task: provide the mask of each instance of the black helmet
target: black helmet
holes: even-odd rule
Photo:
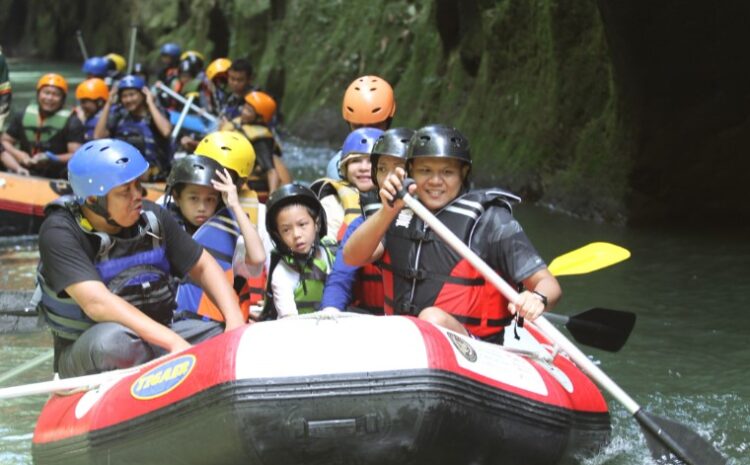
[[[273,192],[268,198],[266,202],[266,229],[276,248],[283,253],[288,252],[288,248],[284,243],[277,229],[276,218],[281,209],[288,205],[297,204],[301,204],[311,209],[315,212],[315,217],[318,230],[318,238],[325,236],[327,233],[327,224],[326,215],[319,200],[311,189],[300,184],[292,183],[283,186]]]
[[[374,185],[379,188],[377,181],[377,166],[378,160],[381,155],[385,155],[400,158],[406,158],[408,148],[408,144],[415,131],[404,127],[390,129],[386,131],[378,137],[372,149],[370,157],[371,165],[371,178]]]
[[[423,127],[416,131],[412,137],[409,144],[407,156],[407,161],[420,157],[447,157],[457,159],[471,165],[471,158],[468,140],[456,129],[442,124],[436,124]]]
[[[221,165],[212,159],[198,155],[189,155],[175,161],[172,166],[171,170],[167,179],[167,188],[170,192],[178,183],[189,183],[204,186],[213,187],[211,180],[216,178],[215,172],[224,169]]]

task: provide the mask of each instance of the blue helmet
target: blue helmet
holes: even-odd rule
[[[346,179],[346,165],[351,159],[362,154],[369,155],[377,139],[383,134],[382,130],[368,127],[364,127],[355,130],[350,133],[345,140],[341,152],[341,158],[338,164],[338,171],[342,179]]]
[[[180,46],[174,43],[165,43],[161,48],[160,54],[170,56],[178,59],[181,53],[181,50]]]
[[[86,143],[79,148],[70,159],[68,165],[68,179],[75,195],[81,201],[90,196],[104,196],[115,187],[128,183],[141,176],[148,169],[149,164],[135,147],[123,141],[115,139],[97,139]]]
[[[118,88],[118,92],[127,89],[135,89],[141,91],[145,85],[145,81],[142,77],[130,74],[125,76],[119,81]]]
[[[92,57],[85,60],[81,70],[86,74],[101,78],[106,76],[108,69],[108,60],[102,57]]]

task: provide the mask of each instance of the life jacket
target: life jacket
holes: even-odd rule
[[[244,292],[240,291],[240,307],[246,322],[249,315],[249,307],[262,299],[265,282],[265,275],[248,279],[246,283],[243,278],[234,276],[232,265],[233,256],[238,238],[241,234],[238,224],[229,209],[224,208],[215,214],[194,233],[193,239],[204,247],[216,260],[224,272],[228,282],[236,288],[242,286]],[[222,313],[197,284],[188,279],[180,284],[177,291],[177,308],[179,312],[191,312],[204,319],[210,319],[216,321],[224,321]],[[250,216],[251,222],[257,225],[258,220],[256,208]]]
[[[328,237],[323,237],[318,245],[324,250],[323,258],[319,257],[317,251],[314,257],[301,264],[290,254],[282,254],[276,250],[272,251],[271,264],[267,275],[272,278],[274,269],[281,263],[299,273],[300,279],[294,290],[294,298],[299,314],[306,314],[319,310],[326,281],[335,260],[337,243]],[[276,319],[278,315],[273,299],[271,284],[271,278],[269,278],[266,288],[266,298],[264,308],[260,320]]]
[[[24,135],[30,146],[32,155],[51,150],[50,140],[57,134],[64,129],[71,114],[71,110],[62,108],[48,118],[42,118],[37,103],[30,103],[25,109],[22,119],[22,123]]]
[[[340,242],[343,237],[348,226],[352,221],[361,215],[360,198],[360,192],[347,181],[322,178],[312,183],[310,187],[320,200],[329,195],[335,194],[344,209],[344,218],[341,226],[336,233],[336,239]]]
[[[95,114],[88,118],[84,121],[82,121],[85,131],[84,137],[86,141],[94,140],[94,133],[96,125],[100,118],[103,110],[99,109]]]
[[[260,124],[241,124],[238,117],[231,121],[232,129],[244,135],[253,147],[256,153],[256,161],[250,174],[247,181],[249,187],[257,192],[268,193],[269,189],[268,181],[266,173],[269,169],[273,169],[273,164],[269,167],[263,167],[259,161],[259,153],[266,150],[266,154],[271,162],[273,161],[272,157],[277,144],[273,134],[267,126]]]
[[[354,285],[354,300],[352,304],[355,307],[376,315],[382,315],[384,305],[382,271],[379,262],[365,264],[357,270],[357,276]],[[362,215],[367,218],[379,210],[382,206],[377,191],[371,191],[360,194],[360,198]]]
[[[123,108],[119,108],[118,123],[114,130],[113,138],[119,139],[128,142],[139,150],[150,165],[157,167],[162,171],[166,171],[168,165],[165,161],[163,152],[158,145],[153,131],[151,127],[151,116],[147,115],[137,120]]]
[[[64,209],[76,218],[77,223],[86,234],[99,237],[99,249],[93,261],[102,281],[110,291],[128,302],[156,321],[166,325],[172,322],[174,307],[174,291],[170,265],[166,255],[166,246],[156,214],[148,210],[143,210],[138,225],[138,233],[132,238],[120,238],[94,230],[82,214],[79,206],[71,196],[63,196],[49,204],[44,210],[47,215],[56,209]],[[43,268],[41,263],[37,273],[37,281],[41,291],[41,300],[38,307],[55,336],[69,340],[74,340],[95,323],[71,297],[59,297],[46,283],[43,276]]]
[[[424,308],[435,305],[449,313],[460,322],[473,334],[481,338],[489,338],[503,331],[504,327],[513,320],[507,309],[508,302],[492,284],[486,281],[478,271],[440,238],[409,209],[404,208],[386,233],[386,246],[388,253],[382,258],[385,313],[416,315]],[[473,238],[474,229],[485,209],[495,205],[511,209],[511,203],[521,200],[509,193],[496,189],[484,189],[469,192],[457,198],[437,213],[436,217],[461,240],[466,244],[485,244],[485,238]]]

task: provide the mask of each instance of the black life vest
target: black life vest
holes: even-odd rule
[[[473,334],[482,338],[487,338],[502,331],[511,320],[506,300],[491,283],[486,282],[479,272],[440,238],[409,209],[405,207],[386,233],[386,253],[382,260],[386,314],[403,314],[416,315],[423,309],[430,306],[437,306],[449,313],[465,326]],[[438,212],[435,216],[466,244],[485,243],[482,238],[474,238],[473,233],[479,219],[488,207],[495,205],[511,209],[511,202],[521,201],[518,197],[497,188],[471,191],[457,198]]]
[[[98,237],[100,244],[94,263],[102,281],[110,291],[128,302],[156,321],[166,325],[171,323],[175,306],[175,293],[164,239],[161,234],[161,226],[155,213],[147,210],[142,211],[137,234],[130,238],[121,238],[94,230],[82,214],[79,205],[69,196],[64,196],[49,204],[45,209],[47,215],[56,209],[63,209],[73,216],[83,231],[87,234]],[[41,262],[37,274],[37,281],[41,291],[40,312],[45,318],[55,336],[70,340],[74,340],[95,323],[71,297],[57,295],[45,282]]]

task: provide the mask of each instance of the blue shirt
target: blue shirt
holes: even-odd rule
[[[355,230],[364,222],[365,218],[361,215],[350,223],[344,235],[338,248],[332,270],[326,281],[321,302],[320,309],[331,307],[344,311],[352,301],[353,295],[353,289],[357,276],[357,272],[360,267],[347,265],[344,261],[343,256],[343,250],[346,243]]]

